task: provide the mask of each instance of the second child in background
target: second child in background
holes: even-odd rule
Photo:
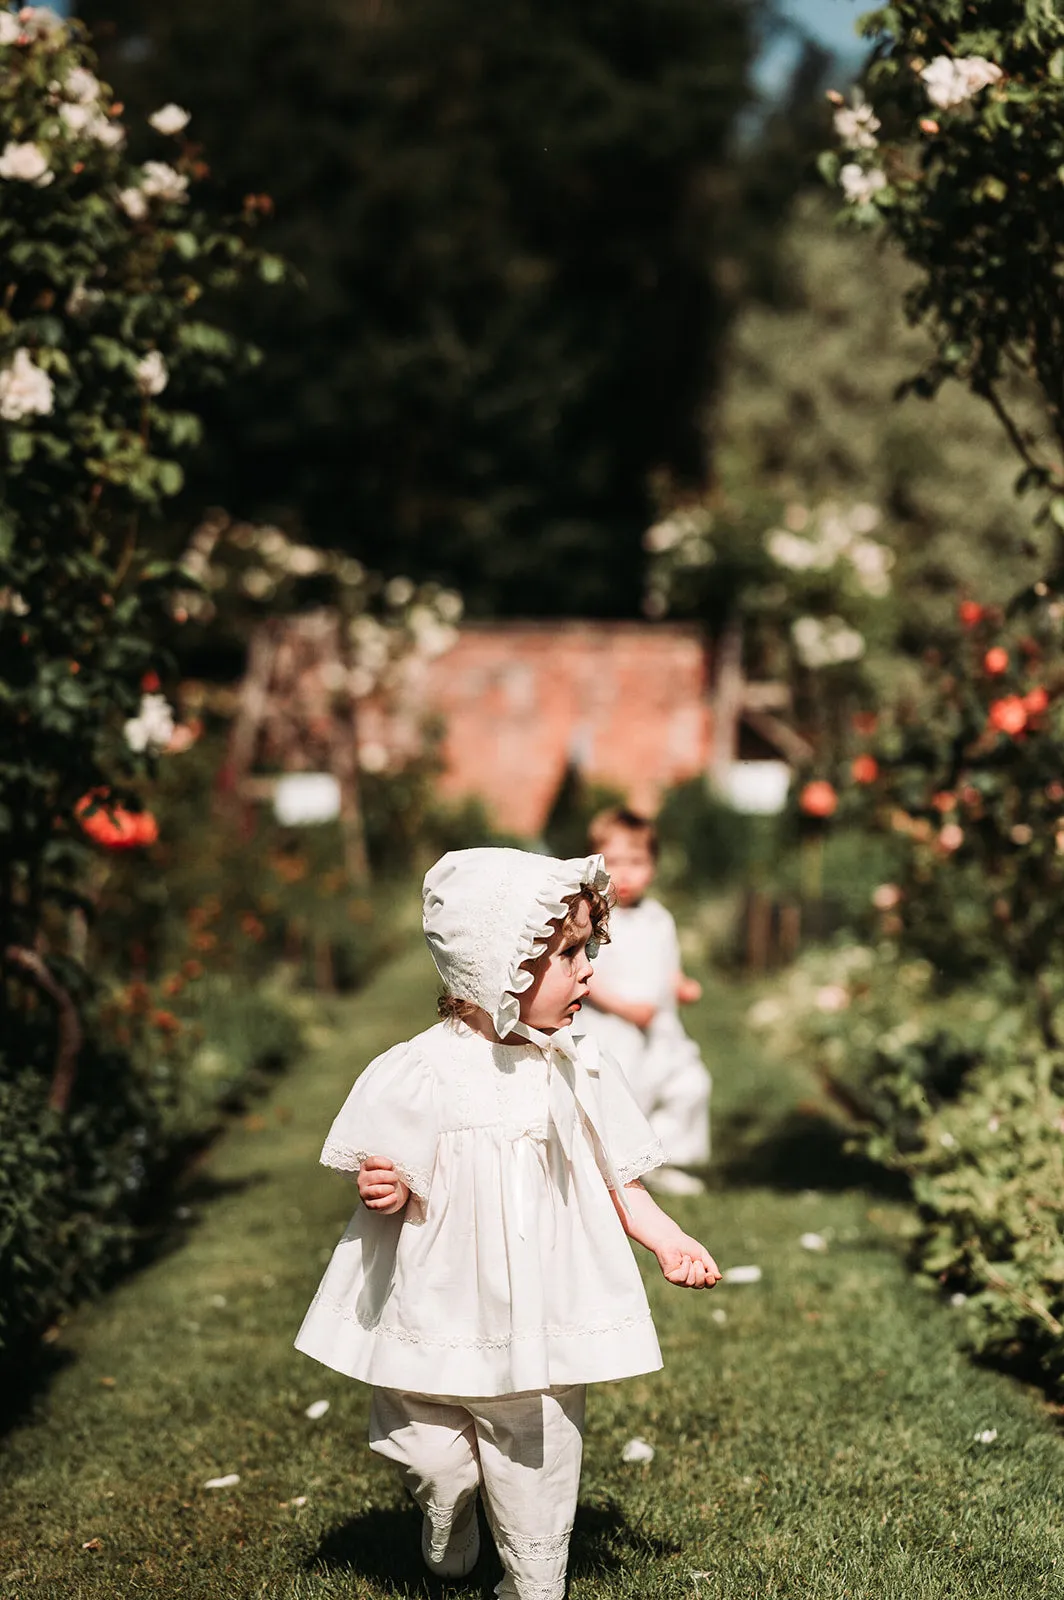
[[[581,1024],[620,1065],[634,1095],[671,1160],[649,1178],[659,1192],[682,1194],[703,1192],[704,1183],[687,1169],[704,1167],[710,1155],[709,1108],[712,1081],[694,1041],[685,1032],[678,1016],[678,1005],[700,999],[701,986],[683,974],[676,925],[666,907],[648,895],[656,874],[658,843],[653,821],[623,807],[612,807],[595,815],[589,829],[590,848],[604,856],[617,899],[610,921],[611,942],[601,948],[595,962],[595,980]]]

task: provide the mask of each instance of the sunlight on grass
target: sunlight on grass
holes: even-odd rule
[[[970,1364],[957,1347],[950,1310],[907,1276],[899,1250],[904,1213],[896,1201],[846,1186],[853,1178],[799,1063],[766,1064],[740,1029],[745,998],[714,984],[693,1020],[716,1078],[717,1187],[705,1197],[672,1204],[682,1223],[705,1236],[723,1264],[760,1264],[763,1280],[696,1297],[671,1290],[645,1266],[667,1366],[664,1372],[593,1391],[581,1507],[573,1547],[572,1600],[799,1600],[995,1600],[1059,1595],[1064,1564],[1058,1493],[1064,1446],[1040,1396]],[[266,1595],[294,1600],[393,1600],[434,1592],[420,1574],[418,1519],[364,1441],[369,1392],[295,1354],[290,1343],[353,1199],[349,1184],[316,1168],[317,1148],[354,1072],[400,1033],[431,1019],[432,979],[420,950],[392,965],[358,999],[322,1006],[335,1040],[276,1087],[271,1103],[228,1137],[190,1179],[191,1232],[185,1242],[66,1325],[60,1343],[61,1370],[6,1441],[0,1508],[0,1596],[83,1600],[139,1594],[195,1600]],[[624,1465],[621,1450],[637,1434],[656,1447],[652,1464]],[[467,1593],[488,1597],[498,1573],[486,1555]],[[233,1472],[240,1484],[208,1491],[204,1482]],[[821,1234],[825,1251],[801,1248],[805,1232]],[[304,1413],[318,1399],[331,1403],[318,1421]],[[997,1429],[993,1445],[975,1442],[982,1429]]]

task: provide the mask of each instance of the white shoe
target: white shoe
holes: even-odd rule
[[[428,1569],[436,1575],[446,1577],[465,1577],[473,1570],[480,1553],[480,1535],[474,1498],[466,1516],[460,1524],[451,1528],[445,1545],[441,1550],[438,1536],[428,1516],[424,1516],[421,1544],[423,1558]]]
[[[643,1182],[648,1189],[665,1195],[682,1196],[700,1195],[706,1193],[706,1185],[702,1180],[678,1168],[665,1166],[644,1175]]]

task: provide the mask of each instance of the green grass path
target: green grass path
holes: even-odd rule
[[[770,1184],[752,1175],[672,1208],[708,1241],[723,1264],[758,1263],[763,1281],[698,1295],[671,1289],[647,1270],[666,1363],[664,1373],[594,1390],[573,1566],[572,1600],[681,1596],[711,1600],[993,1600],[1064,1596],[1064,1439],[1039,1395],[970,1364],[957,1347],[958,1315],[909,1279],[900,1255],[901,1208],[858,1190],[798,1187],[830,1176],[830,1157],[793,1111],[811,1092],[798,1066],[763,1061],[740,1027],[744,999],[716,983],[693,1019],[716,1077],[715,1127],[721,1156],[752,1149],[791,1115],[793,1137],[777,1142]],[[428,1592],[418,1570],[418,1521],[364,1441],[368,1392],[294,1353],[290,1342],[352,1203],[350,1186],[315,1166],[320,1142],[356,1068],[430,1016],[432,990],[423,954],[411,950],[354,1000],[322,1008],[332,1031],[259,1113],[219,1143],[195,1179],[188,1239],[64,1328],[59,1349],[70,1359],[4,1445],[0,1497],[0,1596],[282,1597],[286,1600],[391,1600]],[[624,1466],[621,1448],[635,1434],[656,1446],[650,1466]],[[485,1557],[469,1592],[486,1597],[496,1576]],[[825,1236],[828,1250],[810,1253],[798,1244],[805,1231]],[[205,1479],[239,1472],[237,1487],[206,1491]],[[322,1420],[307,1420],[304,1408],[322,1398],[331,1404]],[[992,1445],[973,1441],[982,1429],[998,1430]]]

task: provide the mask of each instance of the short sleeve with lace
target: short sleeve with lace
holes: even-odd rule
[[[436,1159],[439,1129],[431,1069],[417,1045],[403,1042],[376,1058],[359,1076],[332,1125],[319,1158],[324,1166],[354,1174],[369,1156],[388,1158],[413,1193],[422,1201],[426,1200]]]

